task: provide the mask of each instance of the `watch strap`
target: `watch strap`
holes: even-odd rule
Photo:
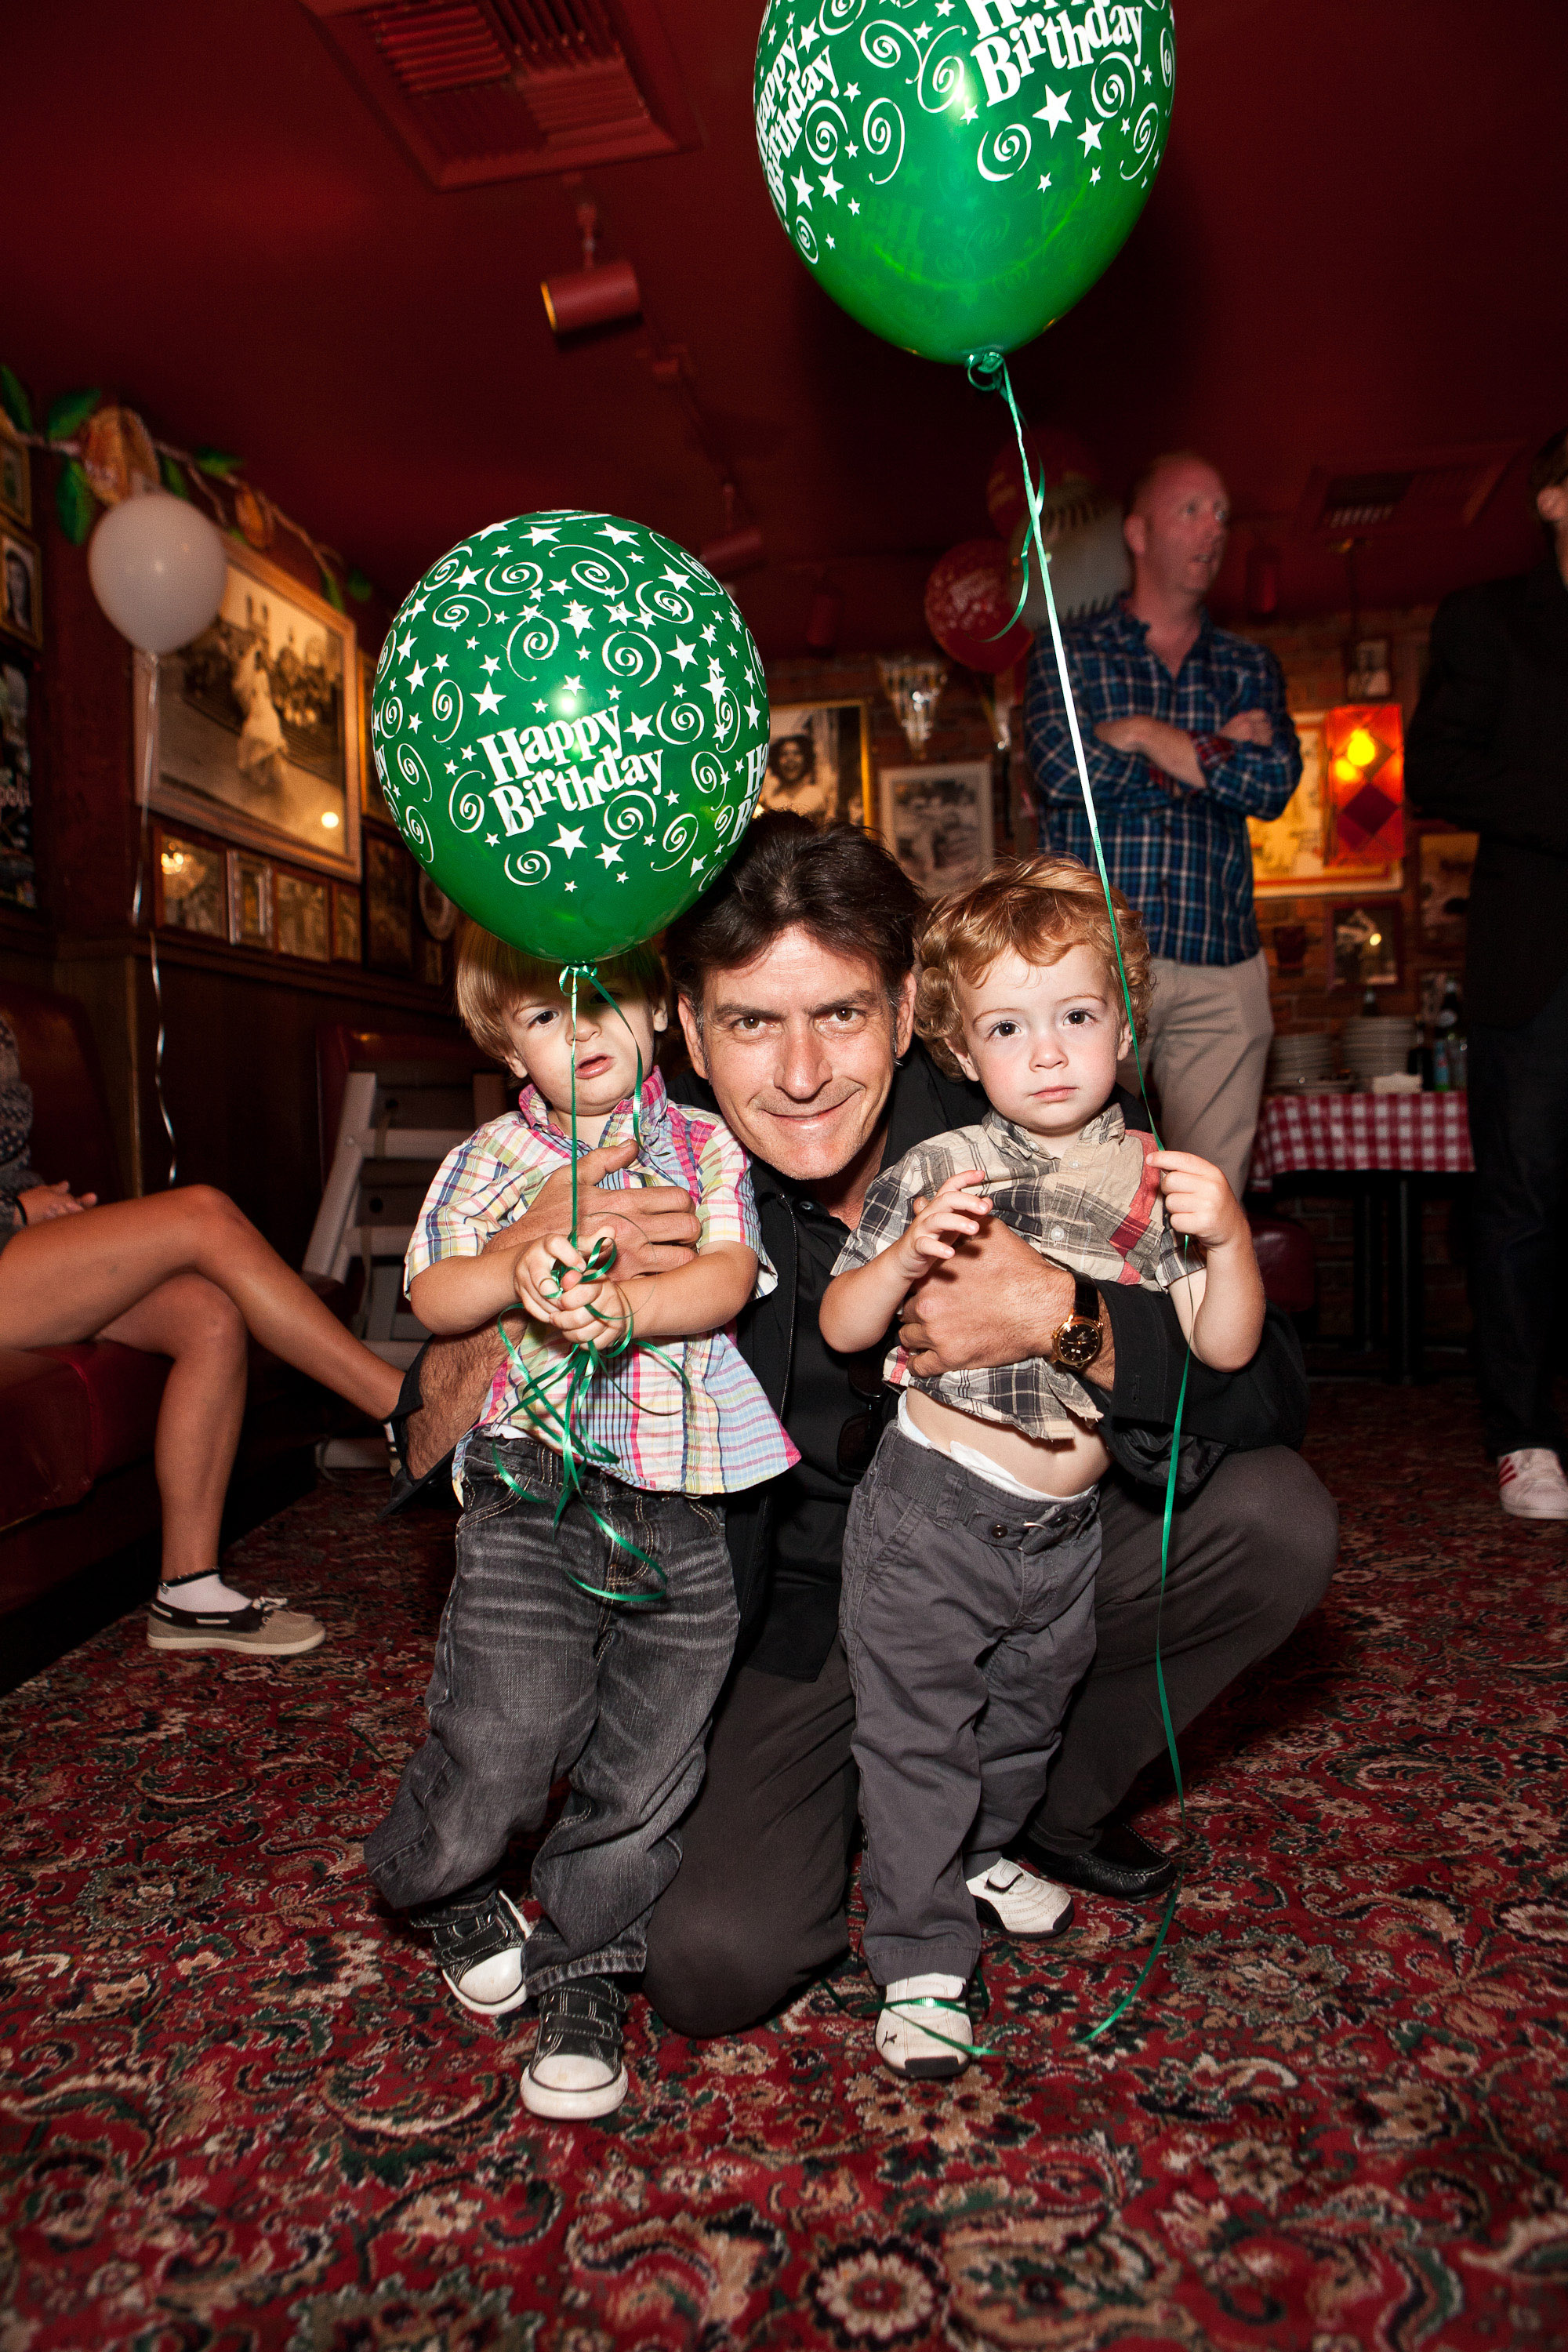
[[[1074,1316],[1099,1324],[1100,1307],[1096,1285],[1083,1272],[1077,1272],[1075,1276]]]

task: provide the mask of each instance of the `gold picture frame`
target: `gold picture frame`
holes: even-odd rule
[[[354,623],[286,572],[232,538],[226,542],[227,574],[218,617],[189,646],[161,658],[156,739],[152,749],[152,803],[161,815],[342,879],[357,879],[360,868],[361,727]],[[147,761],[145,699],[136,696],[137,773]]]
[[[227,852],[228,930],[230,944],[270,951],[274,948],[273,870],[268,861],[248,853],[232,849]]]

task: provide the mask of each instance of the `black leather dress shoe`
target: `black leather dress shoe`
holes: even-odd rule
[[[1125,1901],[1147,1900],[1167,1893],[1178,1875],[1178,1860],[1161,1852],[1123,1823],[1111,1822],[1104,1829],[1094,1849],[1079,1854],[1060,1854],[1025,1837],[1020,1849],[1032,1866],[1057,1884]]]

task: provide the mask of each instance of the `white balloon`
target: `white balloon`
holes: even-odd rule
[[[214,620],[221,605],[227,573],[224,540],[211,520],[184,500],[163,491],[131,497],[104,513],[95,529],[87,552],[90,582],[100,606],[116,627],[136,647],[154,656],[187,645]]]

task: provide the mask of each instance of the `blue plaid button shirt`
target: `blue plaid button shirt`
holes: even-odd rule
[[[1064,630],[1069,669],[1108,872],[1142,917],[1152,953],[1186,963],[1230,966],[1258,952],[1247,816],[1271,821],[1282,812],[1301,774],[1300,751],[1286,707],[1284,676],[1273,654],[1203,619],[1199,635],[1175,678],[1146,643],[1146,630],[1121,598],[1110,612]],[[1042,845],[1092,865],[1092,845],[1050,640],[1047,633],[1036,640],[1026,687],[1026,746],[1041,805]],[[1094,736],[1100,722],[1133,716],[1152,716],[1192,734],[1206,784],[1200,792],[1164,777],[1142,754],[1116,751]],[[1251,708],[1268,713],[1274,732],[1269,748],[1235,743],[1219,732],[1226,721]]]

